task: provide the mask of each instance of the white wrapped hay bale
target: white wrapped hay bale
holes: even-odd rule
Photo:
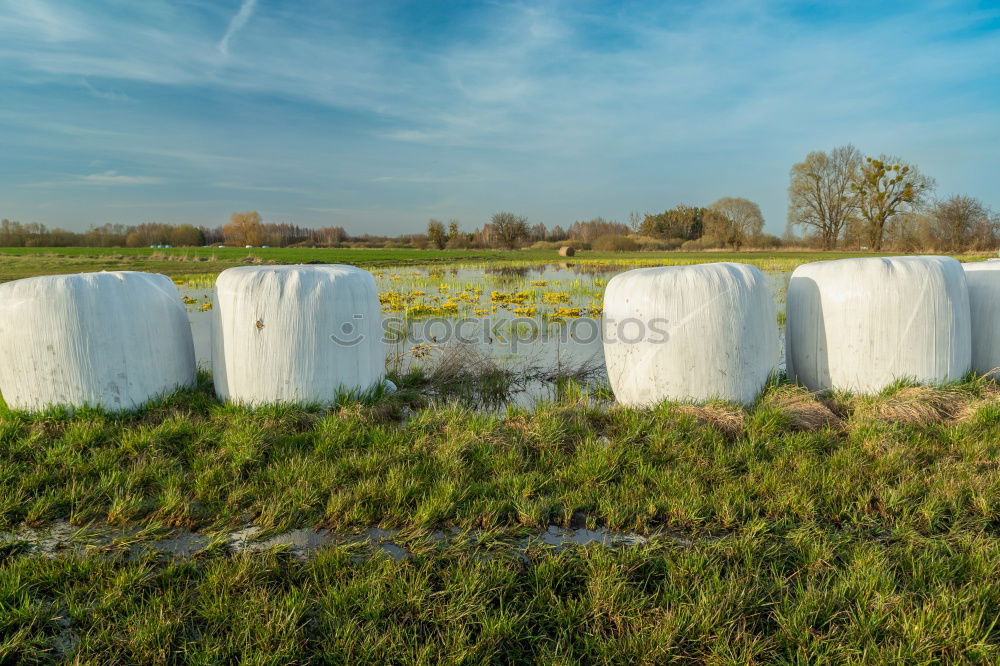
[[[969,299],[964,271],[958,261],[945,257],[893,257],[848,259],[805,264],[797,268],[790,279],[787,298],[786,355],[789,376],[813,391],[836,389],[862,393],[876,392],[902,378],[932,385],[960,378],[969,371],[971,362],[971,340]]]
[[[187,315],[175,286],[167,276],[135,272],[105,272],[28,278],[0,285],[0,391],[9,407],[36,411],[55,405],[100,407],[112,411],[128,410],[178,388],[194,385],[196,369],[192,337]]]
[[[989,374],[1000,377],[1000,261],[990,260],[985,262],[961,264],[965,271],[969,295],[971,319],[972,360],[972,369],[979,374]]]
[[[381,309],[374,277],[366,271],[346,265],[237,267],[221,272],[216,283],[213,311],[213,370],[216,392],[221,399],[252,405],[283,403],[324,403],[332,401],[340,390],[365,390],[383,381],[385,370],[385,348],[383,338]]]
[[[752,404],[778,362],[780,352],[775,304],[762,273],[754,266],[732,263],[716,263],[684,267],[661,267],[633,270],[615,276],[606,287],[604,302],[604,349],[609,378],[618,402],[629,405],[650,405],[667,399],[679,401],[700,401],[716,399]]]

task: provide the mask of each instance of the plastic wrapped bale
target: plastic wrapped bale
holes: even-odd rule
[[[929,385],[959,379],[971,369],[971,338],[969,298],[965,275],[959,262],[946,257],[893,257],[848,259],[804,264],[792,272],[787,293],[786,354],[788,375],[814,392],[835,389],[863,393],[877,392],[898,380],[910,380]]]
[[[104,272],[70,275],[36,277],[0,284],[0,392],[10,408],[38,411],[54,405],[100,407],[110,411],[130,410],[175,389],[195,384],[196,368],[190,323],[176,287],[167,276],[134,272]]]
[[[685,267],[662,267],[633,270],[615,276],[608,284],[604,298],[604,349],[608,373],[617,401],[627,405],[649,405],[668,399],[678,401],[700,401],[719,399],[746,404],[753,403],[778,363],[780,348],[775,305],[763,274],[753,266],[733,263],[716,263]]]
[[[972,369],[979,374],[989,374],[1000,378],[1000,261],[990,260],[983,262],[962,264],[965,271],[969,295],[971,321],[972,361]]]
[[[384,381],[385,349],[383,338],[381,309],[374,277],[366,271],[347,265],[299,266],[239,267],[221,272],[216,283],[213,308],[213,370],[216,393],[221,399],[251,405],[286,403],[330,403],[341,390],[366,390]]]

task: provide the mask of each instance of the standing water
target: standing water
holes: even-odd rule
[[[576,377],[592,383],[606,383],[601,330],[601,314],[604,288],[612,276],[636,267],[628,264],[563,263],[524,266],[448,267],[404,267],[373,270],[382,303],[389,368],[404,371],[414,365],[430,365],[450,355],[468,362],[486,360],[515,373],[536,378],[514,400],[525,405],[552,396],[552,381],[561,377]],[[205,369],[211,366],[211,307],[214,276],[198,276],[177,282],[188,309],[199,365]],[[788,271],[765,271],[777,305],[779,321],[783,328]]]

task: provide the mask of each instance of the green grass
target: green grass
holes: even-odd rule
[[[337,408],[242,408],[218,404],[204,375],[198,389],[169,397],[135,414],[113,416],[94,411],[32,415],[0,411],[0,525],[9,530],[67,519],[77,525],[110,526],[153,535],[177,527],[218,535],[250,523],[270,531],[322,526],[343,534],[376,525],[403,529],[410,557],[398,562],[363,544],[329,546],[302,560],[280,550],[234,553],[220,542],[189,559],[98,546],[34,555],[16,541],[0,548],[0,657],[9,661],[76,659],[86,662],[517,662],[553,663],[694,660],[732,663],[997,661],[1000,657],[1000,564],[998,456],[1000,449],[1000,388],[979,378],[937,390],[896,385],[877,397],[830,396],[821,400],[776,380],[754,407],[662,405],[648,410],[613,408],[582,390],[564,386],[561,399],[532,409],[475,410],[461,403],[427,404],[420,377],[410,374],[395,397],[343,401]],[[554,524],[637,532],[651,537],[647,545],[609,550],[600,546],[518,550],[509,543]],[[491,534],[490,539],[435,541],[428,531],[440,528]]]
[[[0,248],[0,282],[31,276],[105,270],[136,270],[161,273],[176,277],[214,273],[250,262],[267,263],[302,263],[311,261],[352,264],[367,268],[412,265],[447,264],[553,263],[620,262],[651,265],[660,264],[683,265],[716,261],[739,261],[770,270],[791,270],[801,263],[820,260],[873,255],[841,252],[763,251],[739,252],[644,252],[622,253],[584,251],[572,259],[561,258],[551,250],[520,250],[510,251],[488,250],[338,249],[276,248],[265,249],[220,248],[130,249],[108,248]],[[982,259],[986,256],[967,256],[967,260]]]

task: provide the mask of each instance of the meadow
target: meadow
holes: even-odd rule
[[[205,371],[194,389],[177,392],[131,414],[53,409],[40,415],[0,410],[0,661],[124,663],[646,663],[997,662],[1000,658],[1000,481],[1000,385],[973,375],[946,387],[893,386],[876,396],[813,395],[777,376],[753,406],[664,404],[646,410],[616,406],[607,384],[565,372],[544,376],[545,390],[527,406],[510,400],[524,383],[523,367],[442,352],[390,368],[397,393],[344,394],[333,406],[247,408],[219,403]],[[565,275],[552,282],[531,273],[487,270],[556,262],[551,253],[509,252],[491,260],[471,253],[441,253],[442,266],[423,268],[437,252],[361,250],[258,250],[254,262],[347,261],[374,269],[386,309],[418,323],[427,312],[528,309],[546,325],[562,326],[558,308],[594,308],[605,272]],[[1,251],[0,274],[6,280],[38,261],[39,273],[112,268],[105,252]],[[243,263],[247,249],[199,261],[120,251],[133,270],[169,265],[176,280],[204,290],[219,269]],[[583,254],[573,265],[624,266],[707,260],[695,253]],[[712,253],[709,260],[742,260],[779,273],[826,256],[813,253]],[[482,270],[483,280],[470,285],[467,270]]]
[[[725,663],[822,661],[931,663],[946,660],[995,661],[1000,655],[996,617],[1000,609],[997,458],[1000,441],[1000,403],[996,384],[973,378],[940,390],[898,385],[875,397],[813,396],[776,380],[753,408],[664,404],[646,411],[609,406],[609,396],[568,383],[555,399],[529,409],[478,410],[464,393],[428,399],[427,376],[394,376],[402,389],[392,397],[346,397],[335,407],[245,409],[217,403],[205,375],[196,390],[179,393],[131,415],[0,412],[0,525],[10,533],[0,546],[0,653],[6,661],[78,661],[107,663],[476,662],[708,661]]]
[[[184,248],[162,249],[88,248],[69,247],[65,248],[0,248],[0,282],[32,276],[103,270],[136,270],[162,273],[173,277],[216,274],[227,268],[254,263],[344,263],[366,268],[436,265],[546,263],[631,262],[637,265],[684,265],[714,261],[736,261],[753,264],[763,269],[790,270],[804,262],[859,256],[873,256],[868,253],[793,251],[627,252],[607,252],[585,251],[572,258],[560,258],[552,250],[439,250],[393,249],[259,248]],[[982,259],[987,257],[969,255],[966,260]]]

